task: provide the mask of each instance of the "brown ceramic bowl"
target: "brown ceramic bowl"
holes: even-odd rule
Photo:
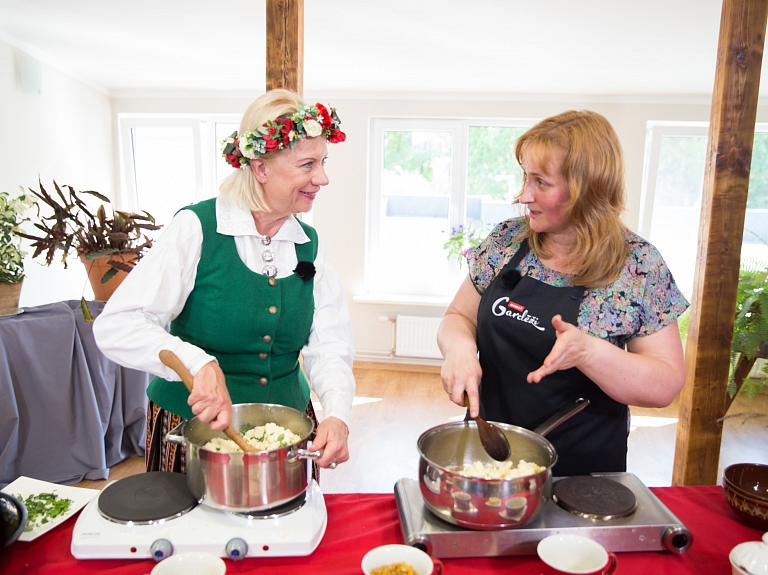
[[[743,463],[729,466],[723,472],[723,489],[725,497],[732,509],[747,523],[762,530],[768,530],[768,465]]]

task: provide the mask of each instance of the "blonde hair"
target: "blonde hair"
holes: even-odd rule
[[[243,114],[238,133],[254,130],[269,120],[273,120],[285,114],[292,114],[298,111],[299,106],[304,106],[304,102],[298,94],[285,89],[275,89],[267,92],[252,102]],[[257,212],[270,212],[264,197],[263,188],[256,178],[249,164],[248,166],[236,170],[223,180],[219,188],[220,196],[229,198],[241,206]],[[259,157],[268,161],[275,153],[268,153]]]
[[[624,238],[625,227],[619,218],[625,207],[625,194],[623,156],[621,146],[614,129],[605,117],[592,111],[568,111],[542,121],[523,134],[517,141],[515,150],[517,161],[522,165],[523,157],[544,167],[554,153],[562,152],[561,173],[567,183],[570,199],[566,208],[569,224],[575,233],[576,241],[571,253],[575,263],[576,285],[595,287],[613,282],[618,278],[628,255],[628,246]],[[536,232],[528,225],[520,237],[528,237],[530,247],[540,259],[552,256],[545,246],[546,232]],[[519,201],[522,190],[514,200]],[[531,223],[526,213],[526,224]]]

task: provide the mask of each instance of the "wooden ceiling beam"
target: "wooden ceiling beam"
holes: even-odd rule
[[[303,91],[304,51],[304,0],[266,0],[266,89],[285,88],[302,95]]]
[[[722,427],[718,420],[724,416],[744,223],[768,8],[768,0],[723,0],[714,89],[711,110],[695,278],[686,348],[686,385],[681,393],[672,484],[677,485],[696,485],[717,484]]]

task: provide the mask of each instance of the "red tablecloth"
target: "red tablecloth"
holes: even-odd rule
[[[315,575],[361,575],[360,562],[365,553],[372,548],[383,544],[403,542],[394,496],[389,494],[345,494],[325,496],[329,520],[325,536],[319,547],[311,556],[298,558],[248,559],[236,562],[226,559],[227,573],[267,573],[274,575],[305,573]],[[676,555],[666,552],[623,553],[619,555],[619,574],[687,575],[730,574],[728,554],[737,543],[760,539],[762,532],[742,524],[728,506],[718,486],[651,488],[661,501],[690,529],[694,537],[692,548],[684,554]],[[106,573],[110,575],[147,575],[155,564],[153,560],[75,560],[70,553],[71,538],[75,520],[73,518],[32,542],[17,542],[0,557],[0,572],[5,575],[28,574],[73,574]],[[518,575],[540,575],[542,565],[536,556],[519,557],[444,559],[445,571],[448,575],[459,574],[514,573]]]

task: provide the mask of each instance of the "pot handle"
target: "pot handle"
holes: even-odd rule
[[[186,422],[182,422],[171,430],[166,434],[166,441],[177,444],[184,444],[184,439],[183,435]]]
[[[322,450],[312,451],[304,449],[298,449],[297,452],[297,457],[300,459],[314,459],[318,458],[322,456]]]
[[[566,406],[557,412],[543,423],[532,431],[542,436],[546,436],[550,432],[564,422],[584,409],[589,405],[590,401],[585,398],[578,398],[574,403]]]

